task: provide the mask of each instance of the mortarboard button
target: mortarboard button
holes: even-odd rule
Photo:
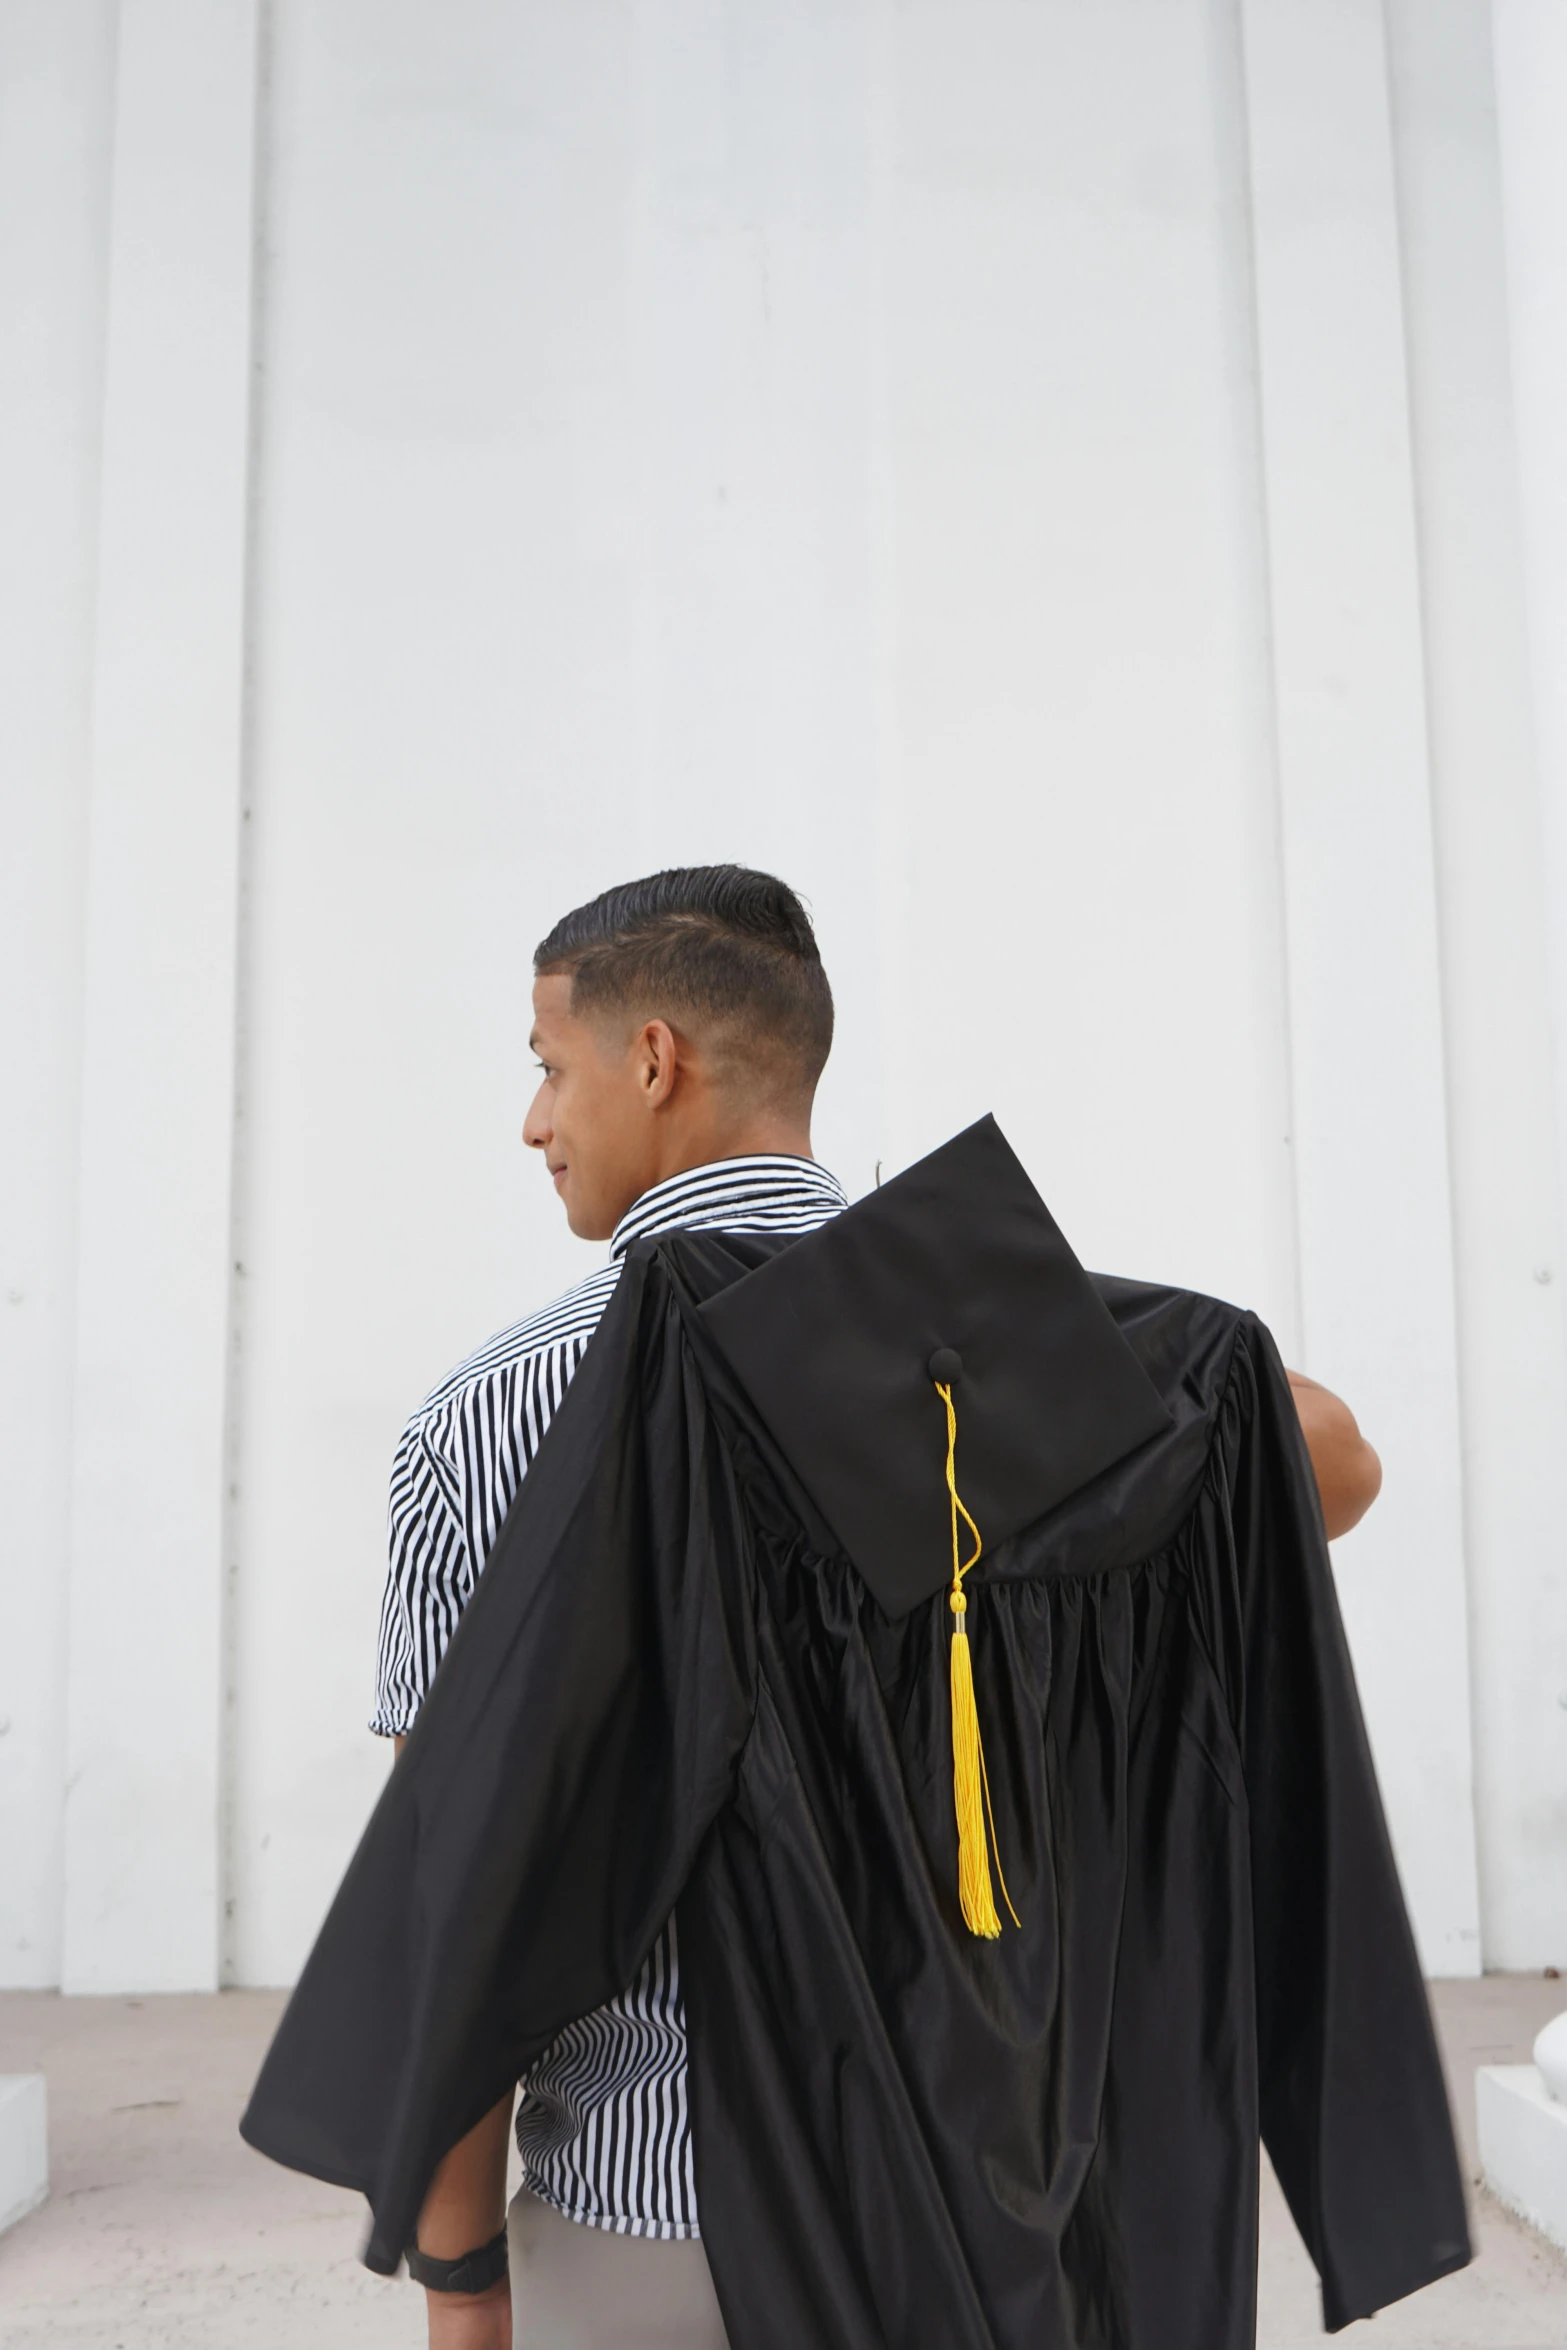
[[[962,1376],[962,1357],[955,1349],[941,1347],[932,1352],[927,1367],[932,1383],[951,1386]]]

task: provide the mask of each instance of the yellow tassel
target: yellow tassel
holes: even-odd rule
[[[999,1938],[1001,1926],[992,1895],[986,1828],[982,1752],[972,1676],[970,1650],[964,1619],[966,1600],[960,1590],[951,1595],[954,1624],[951,1646],[951,1693],[955,1805],[958,1831],[960,1904],[965,1923],[976,1936]]]
[[[955,1808],[958,1832],[960,1905],[966,1926],[979,1938],[998,1938],[1002,1928],[992,1894],[990,1848],[995,1842],[995,1830],[978,1721],[966,1624],[967,1603],[962,1582],[983,1551],[977,1526],[958,1495],[955,1474],[957,1424],[950,1384],[935,1383],[948,1415],[946,1476],[951,1504],[953,1579],[948,1601],[954,1619],[950,1666]],[[974,1550],[967,1562],[961,1561],[959,1518],[974,1538]],[[994,1865],[1013,1924],[1020,1924],[1001,1870],[998,1850]]]

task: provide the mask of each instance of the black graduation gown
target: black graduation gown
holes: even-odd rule
[[[1428,2009],[1394,1868],[1336,1603],[1310,1464],[1274,1345],[1257,1319],[1208,1298],[1109,1279],[1100,1292],[1171,1413],[1170,1429],[992,1554],[970,1579],[970,1633],[1002,1867],[1023,1928],[978,1941],[957,1913],[945,1594],[892,1621],[882,1613],[714,1356],[694,1306],[786,1241],[694,1232],[640,1242],[505,1526],[286,2012],[242,2126],[261,2151],[370,2199],[369,2265],[395,2268],[438,2160],[565,2026],[630,1984],[670,1911],[678,1916],[701,2231],[733,2350],[1243,2350],[1254,2342],[1259,2127],[1322,2280],[1324,2323],[1336,2330],[1467,2260],[1465,2204]]]

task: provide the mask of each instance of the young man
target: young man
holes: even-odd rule
[[[537,952],[531,1047],[543,1073],[523,1137],[542,1157],[576,1236],[611,1242],[610,1262],[554,1305],[492,1341],[433,1393],[404,1433],[393,1474],[390,1570],[383,1609],[377,1730],[400,1738],[408,1729],[521,1480],[609,1302],[632,1241],[674,1227],[786,1233],[812,1231],[847,1204],[841,1186],[811,1159],[811,1100],[832,1039],[833,1001],[807,915],[790,889],[764,874],[721,867],[669,872],[610,891],[561,920]],[[574,2029],[523,2081],[517,2132],[527,2189],[510,2224],[520,2343],[613,2342],[635,2317],[643,2341],[716,2348],[724,2337],[700,2248],[686,2101],[678,1956],[672,1920],[630,1990]],[[453,2259],[495,2236],[502,2223],[509,2099],[445,2163],[420,2221],[419,2250]],[[477,2297],[430,2291],[430,2342],[441,2350],[497,2350],[514,2339],[503,2278]]]
[[[610,1262],[552,1307],[491,1341],[438,1388],[409,1424],[398,1450],[392,1490],[390,1568],[382,1621],[377,1729],[402,1743],[516,1493],[611,1298],[631,1243],[672,1229],[801,1234],[822,1227],[846,1204],[840,1186],[811,1159],[810,1107],[832,1036],[832,999],[807,916],[781,882],[730,866],[668,872],[613,890],[564,918],[537,951],[533,1044],[543,1075],[523,1133],[542,1157],[576,1235],[611,1241]],[[724,2330],[700,2245],[687,2106],[679,1956],[671,1919],[631,1987],[566,2032],[523,2077],[517,2127],[525,2184],[509,2221],[511,2275],[462,2271],[462,2261],[502,2236],[509,2095],[443,2161],[418,2220],[417,2252],[427,2264],[430,2341],[436,2350],[566,2350],[618,2343],[721,2350]],[[1345,1406],[1323,1388],[1290,1375],[1330,1535],[1347,1531],[1375,1498],[1381,1471]]]

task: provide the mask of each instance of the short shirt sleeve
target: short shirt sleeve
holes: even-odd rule
[[[410,1730],[494,1542],[619,1278],[618,1260],[591,1277],[543,1312],[500,1332],[464,1361],[421,1405],[402,1432],[393,1463],[389,1510],[389,1560],[379,1625],[376,1706],[369,1727],[380,1736],[399,1736]]]
[[[400,1736],[410,1729],[473,1587],[474,1569],[460,1519],[449,1497],[453,1471],[441,1448],[442,1425],[425,1407],[408,1423],[394,1457],[389,1504],[389,1559],[378,1634],[376,1703],[369,1727],[380,1736]]]

